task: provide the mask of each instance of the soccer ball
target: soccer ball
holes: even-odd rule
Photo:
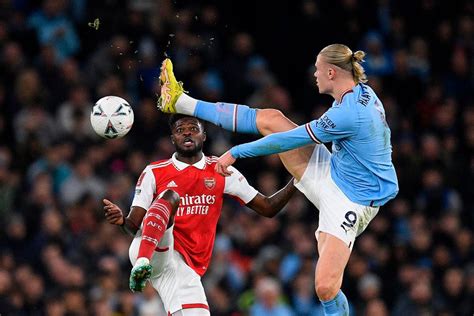
[[[98,100],[93,107],[90,116],[91,124],[95,132],[100,136],[109,139],[119,138],[125,136],[130,130],[134,121],[134,114],[132,109],[128,102],[122,98],[115,96],[107,96]]]

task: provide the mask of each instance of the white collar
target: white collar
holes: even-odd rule
[[[184,162],[180,161],[176,158],[176,153],[174,153],[171,158],[172,161],[174,165],[179,171],[183,170],[191,165]],[[203,154],[202,158],[198,161],[191,166],[193,166],[197,168],[202,170],[204,169],[206,164],[205,161],[206,158],[204,154]]]

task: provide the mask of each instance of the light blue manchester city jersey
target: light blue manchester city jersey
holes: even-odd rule
[[[385,113],[382,103],[371,88],[364,84],[358,84],[349,92],[344,95],[341,104],[335,101],[330,109],[318,120],[310,122],[308,132],[320,142],[332,142],[331,173],[333,180],[340,189],[347,195],[350,200],[363,205],[383,205],[398,193],[398,183],[396,173],[391,158],[392,148],[390,138],[391,133],[385,118]]]
[[[386,122],[384,109],[382,103],[371,88],[364,84],[358,84],[350,91],[344,95],[341,103],[336,102],[318,119],[289,131],[272,134],[255,141],[233,147],[230,151],[233,157],[238,158],[252,157],[279,153],[307,145],[313,142],[319,143],[332,142],[331,175],[335,183],[351,201],[362,205],[381,206],[397,195],[398,189],[398,183],[396,173],[391,158],[391,151],[390,130]]]

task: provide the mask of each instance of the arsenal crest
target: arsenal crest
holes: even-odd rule
[[[204,178],[204,183],[206,187],[210,190],[212,190],[215,186],[216,183],[214,178]]]

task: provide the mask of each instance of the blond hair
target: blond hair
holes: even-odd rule
[[[362,59],[366,56],[365,52],[359,50],[353,53],[351,49],[347,46],[342,44],[332,44],[327,46],[320,51],[319,55],[323,56],[325,61],[330,64],[332,64],[352,73],[353,78],[356,83],[363,83],[367,82],[367,77],[364,69],[361,64],[364,60]]]

